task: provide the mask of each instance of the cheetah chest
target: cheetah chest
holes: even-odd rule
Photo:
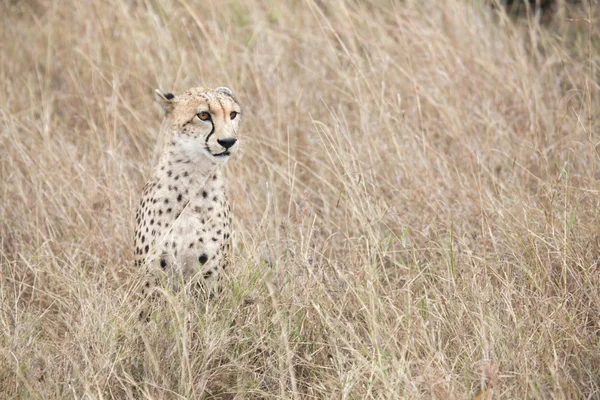
[[[230,224],[229,207],[225,199],[215,194],[212,198],[208,199],[204,196],[190,200],[183,208],[180,214],[174,221],[172,227],[166,236],[163,246],[163,252],[172,262],[176,268],[180,268],[183,275],[187,278],[201,271],[205,278],[217,275],[226,265],[230,244]]]
[[[199,273],[206,279],[210,277],[217,278],[220,271],[225,268],[230,248],[231,222],[230,209],[221,183],[216,179],[211,179],[211,183],[202,188],[195,188],[191,186],[183,187],[158,181],[149,188],[138,212],[138,232],[136,238],[138,245],[136,252],[141,262],[148,264],[159,264],[162,270],[170,275],[181,273],[186,281]]]

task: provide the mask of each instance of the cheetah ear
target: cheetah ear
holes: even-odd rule
[[[233,93],[232,90],[227,87],[219,87],[214,90],[217,92],[222,93],[227,95],[233,97]]]
[[[165,112],[165,113],[169,113],[173,109],[175,96],[171,93],[165,93],[160,90],[161,89],[156,89],[155,92],[155,96],[156,100],[161,106]]]

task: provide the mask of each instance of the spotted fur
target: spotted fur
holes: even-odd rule
[[[227,266],[231,245],[231,212],[225,189],[222,167],[239,146],[237,135],[241,119],[240,106],[230,89],[221,87],[216,89],[193,88],[180,95],[156,91],[156,98],[165,111],[165,143],[162,154],[151,178],[144,187],[136,218],[135,243],[135,261],[137,265],[149,267],[154,276],[161,275],[182,280],[186,284],[194,280],[203,288],[214,287],[221,273]],[[153,287],[154,279],[149,279],[143,290],[144,294]]]

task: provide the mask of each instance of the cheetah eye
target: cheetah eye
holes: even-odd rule
[[[239,112],[233,111],[230,114],[230,116],[231,120],[235,119],[237,117],[238,113]]]
[[[200,120],[205,121],[207,121],[211,119],[211,114],[205,111],[204,111],[199,113],[198,112],[197,116]]]

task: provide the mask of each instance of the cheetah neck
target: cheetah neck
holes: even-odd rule
[[[155,176],[164,183],[173,187],[177,186],[181,188],[196,189],[210,188],[219,192],[225,192],[223,176],[222,165],[213,163],[206,159],[206,156],[196,160],[192,159],[185,154],[174,149],[169,149],[163,153],[155,171]]]

